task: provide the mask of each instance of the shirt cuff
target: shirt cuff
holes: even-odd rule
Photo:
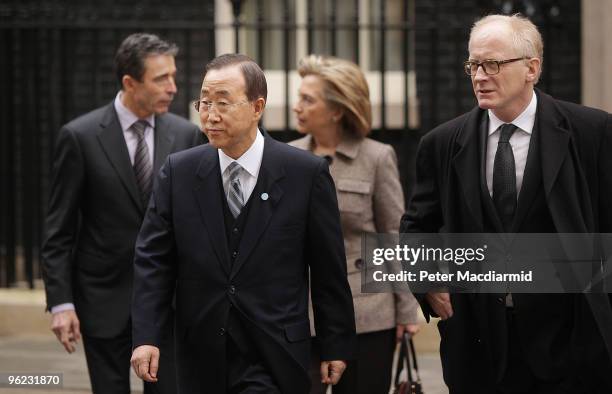
[[[53,314],[69,310],[75,310],[74,304],[72,303],[64,303],[52,307],[51,309],[51,313]]]

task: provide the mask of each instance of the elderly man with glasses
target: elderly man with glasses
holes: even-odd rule
[[[154,381],[163,367],[158,362],[164,351],[159,345],[166,328],[176,324],[176,353],[178,393],[230,393],[305,394],[309,392],[310,334],[308,299],[310,285],[316,328],[323,351],[320,365],[323,384],[337,384],[355,351],[355,325],[352,296],[347,277],[346,260],[335,189],[326,160],[276,141],[258,125],[266,106],[267,86],[264,72],[252,59],[240,54],[224,54],[210,61],[205,69],[200,98],[196,103],[202,125],[210,143],[170,156],[157,177],[151,201],[136,244],[133,314],[134,349],[132,363],[135,372],[146,381]],[[176,304],[175,320],[170,313],[174,299]]]
[[[464,64],[465,72],[470,76],[478,106],[471,111],[436,128],[423,137],[417,155],[417,184],[401,225],[401,232],[500,233],[603,233],[612,231],[612,207],[608,200],[612,187],[612,117],[605,112],[557,100],[535,88],[542,70],[543,46],[541,36],[534,24],[522,16],[490,15],[476,22],[471,31],[469,43],[469,58]],[[612,343],[612,310],[608,294],[577,294],[451,294],[444,292],[428,292],[419,301],[427,318],[438,315],[444,376],[451,393],[612,393],[611,347]]]

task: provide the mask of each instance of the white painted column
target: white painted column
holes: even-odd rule
[[[610,39],[612,35],[612,1],[606,0],[582,0],[582,104],[612,112],[612,43]]]

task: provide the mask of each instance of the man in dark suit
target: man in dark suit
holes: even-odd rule
[[[402,217],[401,232],[493,233],[592,233],[612,231],[612,209],[608,200],[612,189],[612,117],[605,112],[557,100],[534,88],[540,75],[542,60],[542,40],[537,28],[528,20],[518,15],[510,16],[492,15],[479,20],[472,29],[469,44],[469,59],[465,64],[466,73],[470,76],[479,107],[436,128],[422,138],[417,156],[417,183],[406,214]],[[612,393],[611,363],[612,311],[608,296],[602,293],[580,294],[449,294],[445,292],[430,292],[419,299],[426,317],[439,316],[440,346],[445,381],[453,393]]]
[[[257,126],[265,107],[267,88],[264,73],[256,63],[244,55],[230,54],[214,58],[206,68],[200,99],[196,104],[209,144],[170,156],[162,168],[137,241],[133,309],[133,336],[136,347],[132,357],[132,367],[141,378],[150,382],[163,367],[158,365],[160,337],[172,323],[169,313],[173,295],[176,294],[177,377],[180,393],[307,393],[310,385],[309,376],[310,337],[308,311],[308,290],[310,277],[316,329],[322,345],[321,369],[324,383],[336,384],[353,353],[355,330],[352,299],[347,279],[344,248],[334,185],[325,160],[274,140]]]
[[[92,387],[95,393],[130,393],[129,362],[132,349],[130,307],[132,289],[134,245],[150,195],[153,177],[169,153],[192,147],[199,141],[201,133],[194,124],[166,112],[176,92],[175,78],[176,70],[174,58],[179,48],[150,34],[133,34],[126,38],[116,52],[115,67],[121,89],[113,102],[71,121],[60,130],[56,146],[45,239],[42,251],[48,310],[52,311],[52,330],[68,352],[72,353],[82,333]],[[163,362],[166,371],[157,384],[145,384],[145,392],[175,393],[176,389],[171,346]],[[164,345],[172,346],[170,335],[164,339]]]

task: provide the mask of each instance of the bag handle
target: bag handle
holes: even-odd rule
[[[412,337],[411,337],[406,334],[405,335],[405,339],[407,336],[409,347],[411,352],[413,364],[413,366],[416,376],[417,382],[420,382],[420,375],[419,373],[417,361],[415,349]],[[413,382],[411,375],[410,378],[411,382]]]
[[[408,333],[404,333],[403,337],[400,343],[400,349],[395,368],[395,376],[394,380],[396,388],[400,383],[400,375],[404,368],[404,363],[406,366],[409,383],[415,382],[413,378],[411,364],[411,357],[417,380],[415,381],[420,383],[420,374],[419,374],[414,344],[412,339]]]

